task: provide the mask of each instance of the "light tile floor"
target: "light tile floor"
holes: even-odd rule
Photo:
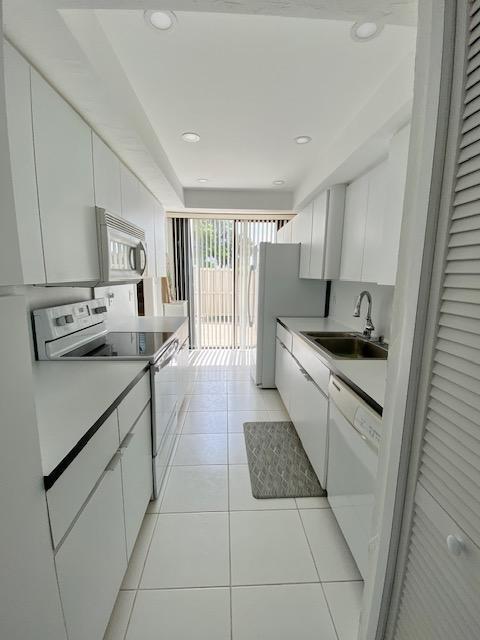
[[[356,640],[363,585],[356,566],[325,498],[255,500],[251,494],[243,429],[243,422],[289,419],[277,391],[261,391],[252,384],[242,353],[224,351],[192,352],[189,395],[181,415],[182,427],[161,496],[149,506],[104,640],[292,640]]]

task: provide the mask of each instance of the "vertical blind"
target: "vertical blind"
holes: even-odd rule
[[[251,272],[254,251],[260,242],[276,242],[277,220],[242,220],[211,218],[173,218],[172,225],[174,256],[173,269],[177,299],[188,299],[191,328],[191,346],[195,348],[247,348],[254,344],[254,330],[248,321],[255,301],[254,278]]]
[[[456,151],[457,157],[456,175],[451,195],[453,203],[449,215],[446,257],[443,270],[433,364],[429,373],[431,377],[417,485],[401,599],[394,635],[397,640],[472,640],[480,637],[480,414],[480,1],[458,3],[458,11],[468,11],[467,32],[462,34],[467,44],[462,93],[454,92],[453,99],[464,105]],[[448,552],[447,537],[452,535],[463,541],[463,550],[457,557]]]

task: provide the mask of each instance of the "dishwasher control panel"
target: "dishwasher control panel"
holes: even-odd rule
[[[379,448],[381,437],[381,418],[375,413],[360,405],[359,405],[355,411],[354,420],[354,426],[360,433],[364,439],[377,449]]]

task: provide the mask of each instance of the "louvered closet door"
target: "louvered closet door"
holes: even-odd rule
[[[415,500],[407,563],[394,636],[396,640],[476,640],[480,638],[480,1],[458,3],[459,24],[464,24],[467,11],[465,41],[467,45],[463,89],[451,98],[464,104],[457,140],[457,163],[449,222],[434,355]],[[458,55],[464,55],[463,47],[457,47]],[[458,121],[450,124],[458,128]]]

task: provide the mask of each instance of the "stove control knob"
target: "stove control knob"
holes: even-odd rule
[[[65,316],[65,320],[67,324],[70,324],[74,322],[74,319],[72,314],[68,314]]]
[[[107,307],[105,306],[99,306],[93,309],[93,313],[96,314],[106,313],[107,311]]]
[[[58,326],[65,326],[67,320],[66,316],[60,316],[56,318],[55,319],[55,324]]]

